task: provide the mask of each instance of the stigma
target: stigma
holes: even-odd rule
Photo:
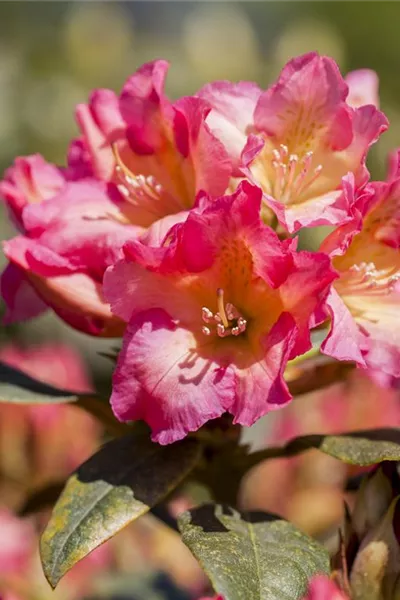
[[[224,302],[224,292],[222,288],[217,288],[217,307],[218,311],[214,314],[208,307],[202,307],[202,321],[207,324],[202,327],[202,333],[207,336],[210,336],[215,331],[219,337],[223,338],[229,336],[238,336],[246,331],[247,326],[247,322],[240,314],[233,304]]]
[[[318,178],[323,168],[321,164],[313,168],[312,166],[314,151],[308,151],[302,158],[295,154],[290,154],[287,146],[281,143],[279,148],[273,150],[272,155],[272,166],[275,172],[273,190],[273,196],[285,203],[290,203],[291,190],[294,190],[296,198],[305,192]]]

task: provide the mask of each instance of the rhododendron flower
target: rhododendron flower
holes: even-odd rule
[[[371,105],[352,108],[346,101],[348,88],[333,60],[313,52],[291,60],[284,68],[275,84],[260,94],[246,83],[236,84],[217,82],[200,90],[199,94],[215,107],[209,118],[214,130],[233,153],[233,159],[237,158],[238,143],[247,135],[247,141],[241,155],[241,174],[260,186],[264,193],[263,217],[270,222],[274,212],[283,226],[291,233],[303,226],[338,224],[348,219],[354,199],[354,187],[364,186],[370,176],[364,164],[369,147],[388,126],[384,115]],[[230,132],[236,124],[235,135]],[[235,139],[226,143],[231,136]]]
[[[18,221],[22,235],[4,243],[4,251],[10,263],[2,275],[1,284],[2,295],[7,305],[6,322],[11,322],[36,316],[48,306],[52,307],[59,316],[76,328],[95,335],[119,335],[122,331],[122,323],[111,314],[102,294],[102,280],[105,269],[116,260],[125,241],[144,230],[132,225],[129,218],[130,205],[118,195],[107,189],[106,184],[90,178],[71,180],[77,173],[71,168],[64,173],[38,156],[18,159],[0,186],[0,191]]]
[[[347,596],[342,592],[338,588],[335,583],[326,576],[322,575],[314,576],[309,585],[308,593],[304,596],[303,600],[347,600]]]
[[[124,246],[125,258],[107,271],[104,279],[105,293],[115,314],[129,322],[114,377],[111,401],[116,416],[122,420],[144,419],[153,429],[153,439],[163,444],[175,441],[226,411],[234,415],[235,422],[248,426],[269,410],[279,408],[291,399],[282,374],[288,360],[310,348],[309,323],[311,315],[324,300],[334,277],[328,257],[320,253],[295,252],[293,242],[282,243],[271,229],[260,222],[259,215],[262,194],[259,188],[243,182],[235,193],[203,204],[203,209],[191,211],[186,221],[174,226],[159,247],[150,247],[135,239]]]
[[[330,334],[322,346],[323,352],[340,359],[356,360],[359,364],[395,377],[400,377],[400,337],[397,325],[400,315],[400,256],[399,252],[400,186],[400,150],[391,157],[388,179],[386,183],[373,184],[373,193],[364,197],[354,218],[353,222],[338,228],[323,243],[321,249],[333,256],[333,265],[340,275],[328,300],[329,311],[332,317],[332,326]]]
[[[192,97],[186,97],[172,103],[165,97],[164,85],[169,63],[161,59],[144,65],[126,81],[119,98],[112,90],[100,89],[93,92],[88,105],[78,105],[76,115],[84,137],[84,143],[89,153],[95,175],[101,180],[112,181],[130,204],[130,217],[133,224],[146,227],[162,217],[190,209],[194,205],[197,193],[202,190],[212,195],[220,195],[226,190],[231,172],[231,162],[223,145],[211,132],[205,120],[210,108],[204,100]]]

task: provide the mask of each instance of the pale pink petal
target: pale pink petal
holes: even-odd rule
[[[207,118],[207,123],[212,131],[223,143],[236,167],[239,163],[240,155],[246,143],[247,135],[253,125],[253,119],[255,107],[261,93],[260,88],[254,83],[245,81],[234,83],[227,81],[217,81],[206,85],[196,94],[203,98],[211,105],[212,109]]]
[[[283,313],[269,333],[262,341],[265,352],[263,359],[252,364],[247,368],[236,370],[236,389],[235,402],[229,411],[235,416],[234,422],[246,426],[250,426],[263,415],[270,411],[281,407],[288,403],[292,397],[282,376],[297,334],[297,328],[294,320],[289,313]]]
[[[89,106],[85,104],[79,104],[76,108],[75,114],[77,122],[84,137],[87,149],[90,155],[90,159],[94,174],[101,180],[107,181],[111,179],[113,175],[115,166],[115,161],[111,146],[106,135],[100,128],[95,121]]]
[[[326,302],[326,306],[332,321],[330,332],[321,346],[321,352],[339,360],[348,361],[354,361],[361,366],[365,366],[365,362],[362,350],[365,346],[365,336],[361,331],[349,310],[339,295],[336,290],[332,289]]]
[[[379,108],[379,80],[375,71],[368,69],[360,69],[348,73],[345,80],[349,88],[349,94],[347,98],[347,103],[354,108],[369,104],[373,105],[377,108]]]
[[[192,333],[176,326],[167,313],[158,308],[139,314],[131,320],[125,335],[123,346],[113,378],[113,392],[111,398],[111,404],[116,417],[124,421],[143,419],[152,427],[152,439],[162,444],[167,444],[183,438],[188,432],[196,430],[209,420],[219,417],[231,405],[234,394],[234,374],[231,368],[223,367],[200,355]]]

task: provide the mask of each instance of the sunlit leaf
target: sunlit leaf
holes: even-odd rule
[[[114,436],[120,435],[127,432],[128,427],[116,420],[108,403],[93,393],[82,393],[60,389],[33,378],[27,374],[4,363],[0,362],[0,402],[6,402],[20,405],[41,404],[58,404],[73,403],[80,408],[91,414],[104,424],[109,432]]]
[[[19,370],[12,367],[4,363],[0,362],[0,402],[6,402],[20,404],[32,404],[61,403],[76,402],[82,395],[78,393],[60,389],[37,380]]]
[[[393,428],[378,429],[359,431],[334,435],[307,435],[295,438],[282,447],[273,447],[251,454],[247,458],[247,467],[252,466],[263,460],[268,459],[293,456],[313,448],[323,452],[346,463],[361,466],[368,466],[385,461],[400,461],[400,429]]]
[[[184,543],[188,546],[209,577],[216,592],[223,596],[225,600],[298,600],[305,594],[308,580],[317,573],[329,573],[329,555],[322,546],[295,528],[292,524],[273,515],[259,512],[242,513],[220,505],[206,505],[184,513],[179,520],[179,526]]]
[[[150,441],[147,434],[131,434],[107,444],[97,453],[84,463],[68,481],[54,509],[49,523],[42,536],[40,546],[43,568],[49,583],[54,587],[65,573],[76,563],[101,544],[113,536],[124,527],[148,511],[172,491],[194,467],[200,456],[200,444],[191,438],[168,446],[161,446]]]

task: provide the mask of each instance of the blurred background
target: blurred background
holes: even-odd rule
[[[172,98],[192,93],[205,83],[213,79],[254,80],[264,87],[273,81],[288,58],[312,50],[334,57],[344,74],[353,69],[367,67],[376,70],[380,79],[381,108],[389,118],[391,126],[371,153],[369,166],[375,179],[384,177],[387,152],[400,144],[400,38],[398,33],[400,2],[364,2],[261,2],[149,2],[0,2],[0,171],[4,171],[17,155],[40,153],[49,161],[64,165],[67,143],[78,133],[74,120],[74,105],[85,101],[93,87],[109,87],[119,91],[125,79],[143,63],[159,57],[172,61],[166,89]],[[90,579],[92,587],[88,592],[77,574],[65,588],[50,594],[35,558],[28,560],[35,585],[19,589],[18,577],[14,581],[18,593],[4,600],[53,598],[59,600],[84,597],[153,599],[194,597],[204,590],[204,580],[195,562],[177,538],[151,516],[87,566],[83,579]],[[7,530],[14,541],[21,526],[20,520],[14,521],[10,509],[18,510],[27,490],[37,485],[37,464],[27,460],[28,449],[36,448],[35,460],[43,460],[49,447],[42,448],[43,426],[59,432],[53,442],[59,461],[39,467],[44,482],[65,475],[98,446],[103,435],[72,408],[73,417],[63,414],[37,416],[17,411],[0,412],[0,544]],[[86,389],[94,384],[107,392],[112,363],[100,355],[116,344],[91,338],[75,332],[50,313],[31,322],[0,329],[0,350],[2,358],[58,385]],[[268,473],[260,468],[251,477],[242,497],[245,505],[273,510],[278,506],[305,531],[326,536],[342,515],[342,495],[340,489],[348,474],[342,465],[321,455],[318,464],[310,453],[302,460],[273,463]],[[274,442],[302,433],[398,423],[398,393],[384,393],[356,377],[333,389],[323,406],[320,395],[308,399],[310,411],[299,409],[299,399],[277,420],[270,437]],[[96,568],[115,570],[123,574],[113,592]],[[280,489],[292,498],[284,508],[280,497],[269,497],[271,478],[280,482]],[[85,437],[87,443],[70,456],[70,439],[65,431]],[[0,236],[4,239],[14,235],[5,213],[1,211]],[[184,507],[189,500],[183,495],[172,510]],[[368,409],[356,404],[368,394]],[[253,437],[265,442],[262,426]],[[53,364],[51,356],[59,355],[59,365]]]

